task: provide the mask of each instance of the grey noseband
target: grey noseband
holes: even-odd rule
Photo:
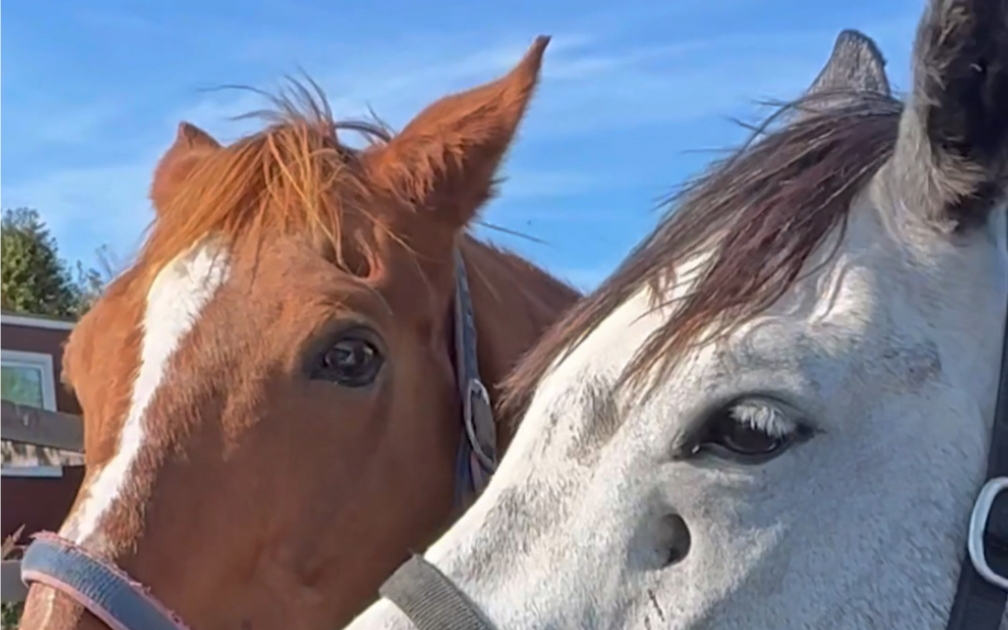
[[[414,555],[388,578],[378,591],[381,596],[393,602],[410,620],[418,630],[495,630],[479,610],[477,606],[436,567],[419,555]]]

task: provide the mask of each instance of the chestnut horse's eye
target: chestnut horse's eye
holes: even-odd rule
[[[348,387],[361,387],[369,385],[375,380],[383,364],[384,360],[377,346],[361,335],[348,335],[338,340],[322,354],[319,361],[312,374],[312,378],[329,381]]]

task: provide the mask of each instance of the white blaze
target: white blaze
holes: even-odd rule
[[[86,497],[64,525],[60,534],[82,545],[101,531],[103,517],[112,509],[133,473],[132,466],[145,441],[145,418],[150,403],[163,380],[171,359],[187,334],[191,331],[205,307],[227,279],[229,268],[228,252],[211,242],[196,247],[172,261],[156,277],[147,295],[146,308],[142,322],[142,338],[139,369],[134,383],[130,406],[119,436],[115,454],[98,473],[86,491]]]

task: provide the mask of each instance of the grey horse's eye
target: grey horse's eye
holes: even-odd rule
[[[772,453],[785,445],[787,441],[785,436],[769,435],[764,429],[741,423],[725,414],[722,421],[718,422],[712,429],[709,441],[737,454],[744,455],[764,455]]]
[[[808,434],[808,429],[796,421],[794,410],[779,402],[761,397],[738,399],[718,409],[708,417],[704,424],[704,428],[693,448],[695,454],[707,452],[743,463],[757,464],[767,461],[778,455],[800,438]]]

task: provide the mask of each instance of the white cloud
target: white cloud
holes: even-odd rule
[[[736,108],[743,102],[759,96],[793,96],[816,74],[823,59],[797,54],[786,43],[808,39],[806,32],[775,39],[772,46],[755,44],[755,38],[701,39],[660,46],[649,45],[612,50],[608,43],[582,34],[557,35],[547,51],[540,90],[533,104],[522,137],[544,138],[600,132],[656,123],[681,121]],[[516,63],[530,42],[522,35],[490,49],[475,43],[462,52],[444,43],[408,57],[396,49],[397,60],[369,53],[368,64],[352,60],[338,71],[316,74],[312,77],[323,88],[337,117],[365,117],[371,109],[395,128],[400,128],[426,105],[451,92],[468,88],[500,76]],[[172,121],[189,120],[228,140],[255,129],[255,120],[233,121],[233,117],[263,107],[262,97],[245,90],[219,90],[173,112]]]
[[[57,112],[46,109],[17,112],[16,117],[20,131],[15,136],[24,141],[31,141],[49,144],[81,144],[96,141],[123,112],[123,104],[110,99],[103,100],[82,104],[70,109]]]

